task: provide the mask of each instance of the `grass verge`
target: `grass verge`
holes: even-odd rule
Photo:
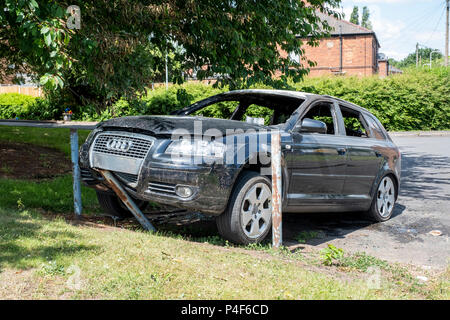
[[[16,127],[2,126],[0,129],[0,141],[11,142],[19,142],[32,144],[40,146],[54,148],[63,152],[70,157],[70,129],[48,128]],[[86,139],[90,131],[88,130],[78,130],[79,138],[79,144],[81,145]]]
[[[274,251],[268,248],[238,248],[188,241],[183,238],[90,224],[72,225],[61,218],[49,219],[31,210],[20,211],[0,208],[0,298],[115,299],[365,299],[448,298],[448,275],[412,290],[404,276],[399,275],[401,281],[391,281],[388,274],[384,273],[380,288],[375,290],[368,287],[366,273],[342,271],[337,267],[312,266],[293,256],[287,251]]]
[[[43,179],[39,181],[29,180],[0,179],[0,207],[4,208],[33,209],[40,209],[57,213],[66,213],[73,212],[73,183],[72,176],[70,174],[51,179]],[[28,127],[0,127],[0,141],[20,143],[28,143],[40,146],[53,148],[63,152],[69,157],[70,155],[69,129],[30,128]],[[91,189],[82,186],[82,200],[84,213],[90,214],[100,212],[95,192]],[[87,130],[79,130],[79,138],[80,144],[84,142],[90,132]],[[44,155],[36,155],[36,159],[41,159]],[[7,168],[0,167],[0,170],[9,170]]]

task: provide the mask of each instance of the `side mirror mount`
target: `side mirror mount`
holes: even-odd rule
[[[324,122],[307,118],[304,118],[301,123],[300,125],[296,125],[294,129],[296,131],[302,133],[315,133],[326,134],[327,132],[327,126]]]

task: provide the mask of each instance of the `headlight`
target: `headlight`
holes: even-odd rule
[[[218,158],[222,158],[224,154],[225,150],[225,145],[220,142],[215,141],[193,140],[195,141],[187,140],[178,140],[172,142],[168,147],[164,153],[180,157],[195,157]]]

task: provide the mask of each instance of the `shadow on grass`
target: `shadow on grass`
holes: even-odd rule
[[[311,214],[301,213],[287,213],[283,214],[283,243],[287,246],[302,244],[317,246],[340,238],[344,238],[349,234],[358,230],[377,225],[374,222],[367,220],[361,212],[350,212],[346,213],[315,213]],[[219,234],[214,219],[206,217],[198,221],[181,225],[164,223],[154,225],[161,235],[173,237],[195,242],[207,243],[220,246],[251,247],[255,245],[245,246],[236,246],[222,238]],[[394,208],[393,217],[400,216],[407,207],[397,203]],[[272,238],[270,233],[266,238],[264,242],[259,245],[262,248],[270,247]],[[301,246],[296,249],[302,249]]]
[[[0,272],[6,267],[21,269],[26,269],[36,267],[55,259],[66,257],[92,250],[96,250],[97,246],[81,244],[80,234],[72,232],[68,230],[60,230],[55,229],[43,230],[46,221],[43,221],[38,213],[20,212],[10,210],[0,209]]]

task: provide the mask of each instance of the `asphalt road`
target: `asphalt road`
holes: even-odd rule
[[[400,148],[402,155],[402,178],[400,195],[394,210],[393,217],[387,222],[373,224],[363,219],[360,214],[347,213],[343,214],[284,214],[283,219],[283,228],[285,245],[295,246],[295,238],[303,231],[314,231],[317,236],[300,246],[304,250],[325,247],[329,242],[349,252],[363,251],[376,257],[390,261],[411,264],[425,268],[444,269],[450,264],[450,244],[449,240],[450,228],[450,135],[446,136],[417,136],[391,137]],[[439,230],[442,234],[436,237],[429,233],[434,230]]]

